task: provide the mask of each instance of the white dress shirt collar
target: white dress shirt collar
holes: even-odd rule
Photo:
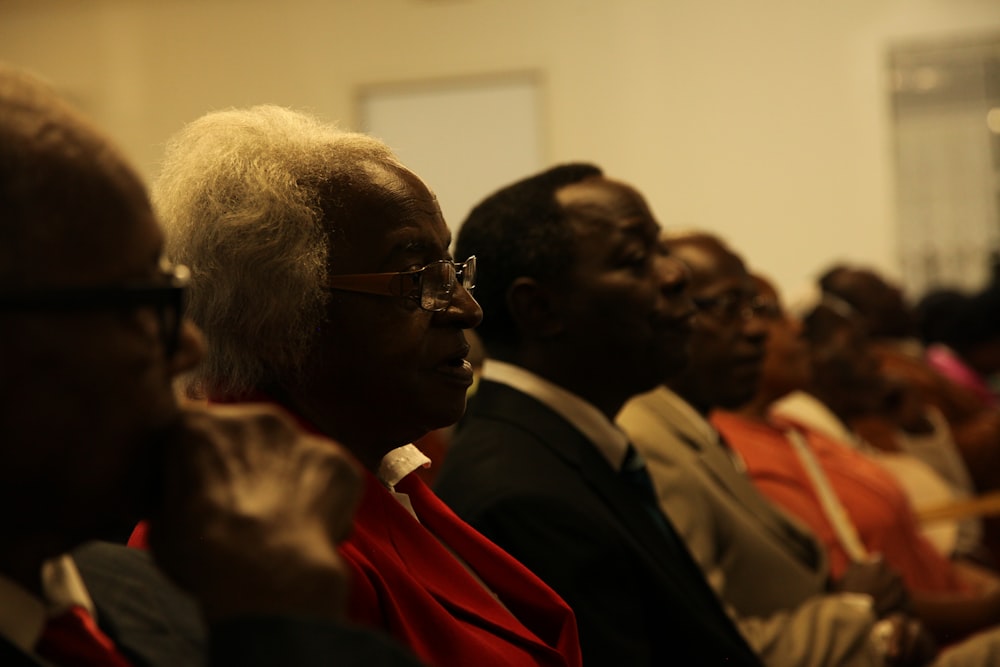
[[[377,471],[376,476],[389,492],[413,517],[419,521],[418,517],[407,494],[396,492],[395,487],[401,480],[421,467],[427,467],[431,466],[431,460],[413,444],[408,444],[392,450],[384,456]]]
[[[411,473],[422,467],[427,467],[431,466],[431,460],[413,444],[408,444],[392,450],[383,457],[376,475],[387,488],[392,489],[404,478]]]
[[[77,568],[69,555],[63,555],[43,563],[41,577],[45,600],[39,598],[10,579],[0,575],[0,633],[24,652],[33,654],[35,645],[40,637],[47,618],[58,614],[75,605],[83,606],[96,619],[95,608]]]

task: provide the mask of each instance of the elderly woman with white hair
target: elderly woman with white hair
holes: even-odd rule
[[[209,353],[187,380],[188,393],[216,402],[269,401],[283,406],[306,427],[342,442],[367,469],[366,486],[351,536],[341,549],[354,574],[348,620],[385,630],[429,664],[443,666],[568,666],[581,664],[573,613],[560,598],[530,572],[451,513],[413,472],[431,462],[410,443],[431,430],[454,423],[464,411],[466,392],[473,379],[464,332],[480,323],[482,311],[472,296],[476,266],[474,256],[455,262],[449,253],[450,234],[433,193],[378,140],[325,125],[311,117],[275,106],[212,113],[188,125],[169,143],[161,175],[154,186],[154,202],[168,233],[168,255],[192,269],[189,315],[206,333]]]

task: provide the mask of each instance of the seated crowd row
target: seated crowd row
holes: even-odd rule
[[[982,379],[964,385],[940,369],[987,369],[987,356],[962,342],[930,356],[915,344],[916,319],[896,289],[870,270],[839,265],[787,308],[766,277],[750,270],[735,249],[709,232],[663,230],[638,190],[585,162],[556,166],[508,185],[482,200],[462,223],[454,243],[432,191],[380,141],[275,105],[209,113],[171,139],[150,203],[134,172],[97,131],[27,74],[0,68],[0,301],[3,540],[0,556],[0,659],[16,665],[405,665],[502,667],[604,665],[707,665],[797,667],[1000,664],[1000,553],[972,498],[1000,488],[1000,410]],[[82,610],[103,654],[50,630],[69,610]],[[447,440],[434,463],[417,444],[444,432]],[[919,515],[950,503],[952,514],[933,523]],[[482,367],[471,364],[473,342],[482,345]],[[178,405],[175,380],[188,397]]]

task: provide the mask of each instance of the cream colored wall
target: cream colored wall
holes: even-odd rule
[[[357,90],[367,84],[523,70],[540,71],[545,83],[546,162],[586,159],[643,190],[664,225],[708,227],[723,234],[756,265],[793,290],[827,262],[843,258],[875,263],[894,276],[898,271],[888,107],[883,70],[887,46],[894,41],[1000,29],[1000,3],[992,0],[391,0],[7,0],[0,4],[0,58],[34,68],[72,96],[118,139],[147,175],[152,175],[164,140],[183,123],[212,108],[270,102],[306,108],[355,128]]]

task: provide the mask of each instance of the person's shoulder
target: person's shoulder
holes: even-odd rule
[[[472,484],[484,489],[531,490],[555,479],[572,478],[575,474],[562,452],[567,446],[567,438],[560,434],[542,433],[526,424],[485,420],[471,420],[460,427],[455,433],[435,484],[435,490],[451,487],[460,478],[464,484]]]
[[[249,667],[277,665],[290,665],[296,667],[323,667],[333,664],[344,667],[420,667],[420,662],[389,639],[373,632],[319,619],[285,616],[262,616],[233,619],[213,626],[211,649],[211,663],[213,667]]]
[[[85,544],[72,552],[72,557],[97,608],[99,624],[125,651],[150,665],[203,664],[206,650],[206,628],[198,603],[166,577],[156,565],[148,552],[119,544],[98,541]]]
[[[140,577],[148,576],[155,579],[163,577],[155,565],[148,551],[141,549],[132,548],[116,542],[98,541],[90,541],[76,548],[72,553],[73,561],[81,572],[99,576],[111,576],[115,573],[133,573]]]
[[[577,469],[535,435],[514,429],[471,431],[457,434],[434,485],[434,492],[464,519],[475,525],[489,514],[514,512],[525,507],[530,515],[531,508],[556,507],[571,513],[589,493]]]
[[[634,397],[624,404],[615,419],[617,425],[626,432],[632,442],[647,456],[646,451],[659,452],[661,456],[691,456],[692,444],[700,445],[704,443],[707,426],[701,419],[695,416],[694,409],[681,398],[661,385],[649,392]]]
[[[504,470],[524,466],[526,461],[532,461],[534,466],[543,465],[554,456],[550,448],[552,435],[546,432],[553,419],[545,412],[537,414],[530,410],[508,409],[493,409],[476,412],[470,403],[470,409],[458,424],[454,432],[439,475],[443,477],[453,474],[453,470],[460,469],[462,475],[490,475],[490,471]]]
[[[193,610],[197,609],[196,602],[186,593],[175,586],[157,566],[148,551],[129,547],[122,544],[100,541],[93,541],[80,546],[72,552],[73,560],[99,607],[109,600],[118,600],[124,596],[148,596],[160,599],[169,599],[171,603]]]
[[[0,634],[0,665],[7,667],[43,667],[43,664],[22,651]]]
[[[481,441],[454,442],[434,484],[434,492],[449,506],[468,521],[502,504],[516,502],[531,497],[544,481],[546,465],[537,465],[537,458],[533,456],[519,456],[519,448],[515,443],[500,439],[496,448]],[[530,453],[530,448],[522,451]]]
[[[540,436],[524,425],[513,422],[496,420],[491,418],[478,418],[472,417],[460,423],[453,435],[444,462],[445,468],[451,461],[465,461],[465,459],[490,460],[493,466],[520,458],[536,449],[540,441]]]

